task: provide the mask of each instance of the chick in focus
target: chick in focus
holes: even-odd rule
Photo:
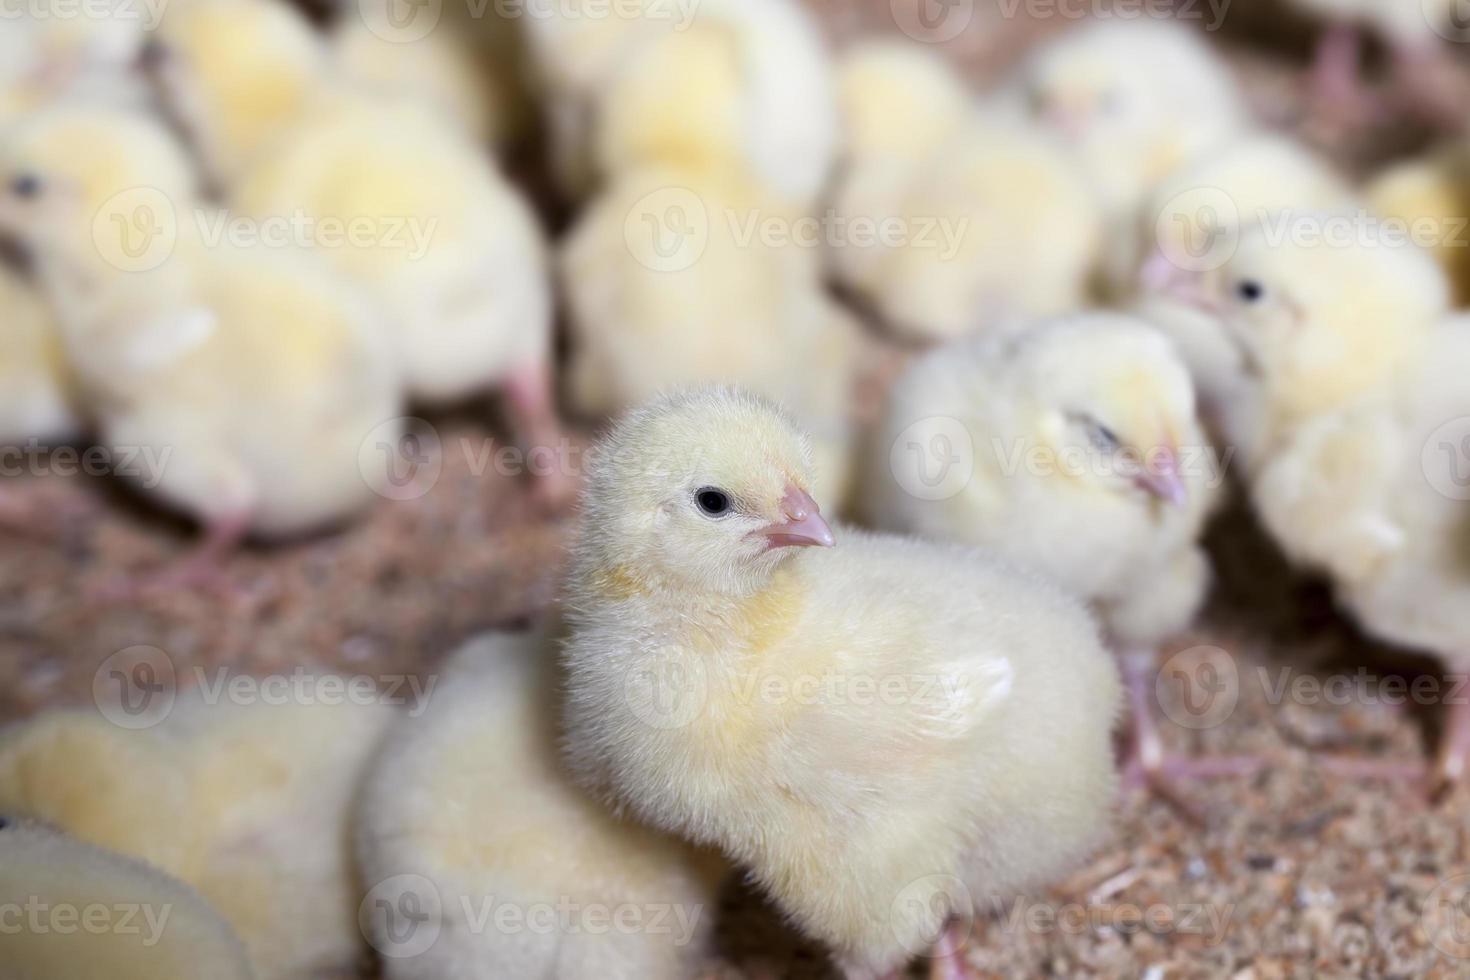
[[[376,428],[388,439],[402,414],[400,381],[384,329],[370,305],[301,251],[211,242],[188,163],[167,134],[148,119],[102,108],[62,107],[35,118],[0,142],[0,229],[15,236],[34,258],[39,283],[58,319],[85,412],[96,419],[99,440],[118,459],[140,457],[153,462],[125,471],[142,490],[201,522],[207,533],[198,553],[161,576],[163,583],[178,584],[214,572],[216,559],[248,533],[271,537],[295,534],[344,520],[373,500],[388,476],[360,463],[362,444]]]
[[[1399,222],[1416,243],[1427,248],[1451,280],[1455,307],[1470,306],[1470,142],[1449,145],[1424,158],[1411,160],[1391,166],[1370,181],[1364,192],[1373,210],[1383,218]]]
[[[806,215],[779,207],[737,175],[694,175],[672,170],[645,170],[620,178],[586,209],[563,243],[558,272],[567,298],[572,345],[567,384],[573,409],[592,419],[615,415],[679,384],[737,383],[785,404],[813,430],[816,439],[822,503],[833,507],[846,496],[853,436],[848,409],[863,342],[856,322],[823,291],[818,242],[800,242],[793,233]],[[768,237],[764,229],[773,227],[780,237]]]
[[[974,550],[829,528],[813,498],[810,442],[789,419],[764,401],[732,389],[712,388],[667,396],[624,417],[595,454],[567,594],[570,633],[564,651],[568,759],[579,776],[652,825],[720,849],[743,866],[794,924],[829,947],[845,976],[882,977],[937,943],[952,962],[955,944],[944,936],[945,917],[1038,886],[1066,871],[1106,835],[1116,782],[1109,739],[1120,699],[1116,671],[1083,607],[1040,579]]]
[[[0,815],[0,907],[21,913],[0,932],[0,962],[5,963],[6,976],[15,980],[193,980],[201,976],[216,980],[254,980],[243,946],[228,925],[195,891],[144,863],[89,845],[36,823]],[[91,918],[78,922],[57,918],[66,908]],[[101,929],[96,909],[106,910]],[[42,928],[27,927],[38,921]]]
[[[1470,367],[1470,321],[1448,317],[1448,283],[1430,258],[1414,246],[1364,239],[1348,242],[1273,241],[1260,233],[1247,236],[1231,262],[1206,280],[1204,298],[1255,368],[1250,410],[1241,413],[1254,509],[1292,561],[1329,577],[1339,600],[1367,631],[1387,641],[1437,656],[1455,673],[1470,667],[1470,637],[1463,612],[1470,607],[1470,577],[1463,559],[1470,519],[1465,493],[1464,421],[1470,414],[1464,379]],[[1470,753],[1470,707],[1452,703],[1432,784],[1462,780]],[[1350,771],[1372,774],[1378,767],[1359,762]],[[1411,769],[1396,763],[1386,768],[1396,776]]]
[[[248,700],[237,697],[231,679],[220,673],[179,696],[170,711],[153,727],[125,730],[93,710],[55,710],[0,732],[0,808],[48,822],[86,842],[146,862],[195,888],[241,936],[258,980],[292,980],[304,976],[345,975],[354,970],[361,951],[356,916],[360,896],[350,859],[349,810],[363,772],[394,712],[386,705],[352,700],[344,695],[350,679],[335,678],[335,695],[316,677],[318,698],[295,699],[262,686]]]
[[[359,807],[357,847],[361,877],[368,886],[410,873],[428,881],[420,906],[441,911],[422,928],[439,929],[435,943],[417,956],[384,918],[374,916],[370,940],[383,952],[388,980],[439,980],[446,977],[542,977],[551,980],[590,980],[597,977],[680,980],[693,975],[709,940],[717,905],[716,888],[727,870],[714,856],[615,816],[573,783],[560,758],[555,653],[547,637],[491,634],[470,642],[451,659],[428,712],[397,721],[369,778]],[[496,927],[507,906],[529,916],[539,908],[567,910],[533,928]],[[592,929],[588,918],[600,909],[643,917],[639,928]]]
[[[1167,340],[1143,320],[1120,314],[1093,313],[1026,323],[936,349],[913,363],[893,388],[885,421],[873,446],[865,487],[869,520],[886,530],[982,547],[1018,564],[1036,568],[1094,605],[1122,662],[1133,698],[1137,774],[1160,785],[1167,774],[1208,774],[1245,766],[1222,760],[1167,760],[1150,709],[1158,645],[1183,634],[1193,622],[1210,583],[1210,565],[1198,539],[1219,496],[1225,472],[1210,450],[1196,415],[1194,392],[1187,370]]]

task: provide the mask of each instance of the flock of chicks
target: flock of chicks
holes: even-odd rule
[[[1290,559],[1333,580],[1343,605],[1372,633],[1470,669],[1470,505],[1443,490],[1458,463],[1431,435],[1470,412],[1464,249],[1293,235],[1291,229],[1364,213],[1453,224],[1470,191],[1459,147],[1355,187],[1303,147],[1254,125],[1229,73],[1195,33],[1174,22],[1094,23],[1045,44],[980,103],[930,50],[883,41],[829,56],[804,12],[788,0],[704,0],[677,26],[655,2],[636,17],[586,17],[577,2],[529,2],[519,21],[465,16],[408,42],[373,2],[319,30],[277,0],[175,0],[160,23],[6,21],[0,113],[0,225],[22,261],[1,271],[0,441],[91,439],[172,452],[153,494],[207,527],[206,558],[248,535],[281,536],[344,520],[374,498],[362,440],[402,423],[405,407],[500,391],[526,445],[559,443],[558,400],[582,418],[622,416],[589,459],[570,571],[556,618],[534,634],[484,636],[451,657],[425,710],[401,717],[386,705],[236,704],[184,690],[164,722],[134,732],[85,710],[48,712],[1,735],[0,901],[146,902],[176,910],[160,939],[40,931],[0,935],[0,959],[21,978],[351,976],[367,936],[390,978],[690,976],[706,955],[719,883],[737,867],[850,978],[885,977],[928,950],[937,975],[964,975],[950,916],[1055,880],[1105,838],[1119,778],[1111,738],[1127,689],[1136,731],[1126,777],[1162,788],[1183,774],[1249,771],[1260,759],[1167,759],[1148,712],[1156,650],[1193,621],[1211,581],[1200,535],[1228,489],[1210,447],[1230,447],[1240,489]],[[216,207],[247,218],[367,219],[431,229],[421,255],[380,238],[343,247],[210,241],[200,216]],[[569,898],[584,906],[705,909],[678,942],[655,930],[497,930],[472,915],[483,898],[523,908]],[[557,190],[577,216],[556,246],[482,144],[511,145],[527,124],[527,93],[542,113]],[[885,366],[830,284],[887,333],[916,346],[869,432],[860,432],[853,393]],[[820,211],[845,223],[894,222],[907,233],[811,246],[740,233],[746,219],[796,224]],[[810,678],[896,683],[901,697],[772,697]],[[1432,782],[1459,779],[1470,754],[1470,711],[1453,711]],[[389,903],[437,938],[411,951],[372,897],[397,881]],[[571,350],[560,373],[551,336],[559,299]],[[571,478],[552,473],[536,489],[551,506],[566,500]],[[887,533],[831,527],[825,509]],[[953,249],[918,232],[949,220]],[[1201,265],[1195,246],[1231,246]]]

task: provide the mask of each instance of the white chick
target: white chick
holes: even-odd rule
[[[552,302],[549,260],[542,232],[528,204],[482,152],[435,115],[409,100],[390,103],[349,97],[329,101],[277,144],[276,152],[249,173],[235,190],[234,202],[241,212],[263,220],[281,216],[305,215],[324,235],[334,227],[366,225],[367,236],[315,241],[322,259],[381,305],[410,397],[441,404],[496,388],[504,393],[522,441],[530,447],[559,447],[561,436],[551,379]],[[567,495],[570,477],[559,470],[540,479],[538,488],[554,501]]]
[[[1350,207],[1357,201],[1351,188],[1329,165],[1287,137],[1262,133],[1241,139],[1174,173],[1150,194],[1138,217],[1133,249],[1121,241],[1109,250],[1112,278],[1111,294],[1169,335],[1188,365],[1199,395],[1202,414],[1216,427],[1244,372],[1240,351],[1212,318],[1171,294],[1179,278],[1189,279],[1193,272],[1225,261],[1243,229],[1280,220],[1288,209],[1325,210]]]
[[[768,222],[792,230],[803,215],[774,205],[741,179],[651,169],[622,177],[592,203],[566,238],[559,260],[560,278],[567,297],[572,344],[567,386],[574,409],[591,418],[615,415],[679,384],[738,383],[786,405],[816,432],[822,503],[835,507],[847,493],[852,439],[849,406],[861,342],[858,325],[823,291],[817,247],[792,237],[768,238],[759,227]]]
[[[95,417],[101,442],[119,458],[142,458],[153,462],[128,469],[143,490],[201,522],[208,532],[202,549],[163,581],[206,574],[220,552],[249,532],[268,537],[295,534],[340,521],[374,500],[389,476],[361,463],[359,454],[370,433],[389,440],[402,413],[400,384],[385,331],[368,303],[297,249],[245,248],[207,241],[187,162],[165,132],[146,119],[103,109],[63,108],[41,115],[0,143],[0,228],[14,235],[33,254],[41,287],[56,311],[86,412]]]
[[[126,0],[99,0],[82,11],[65,0],[39,0],[9,8],[0,19],[0,121],[63,100],[81,100],[142,109],[146,102],[147,86],[138,65],[150,30],[156,27],[164,5]]]
[[[708,942],[717,908],[717,887],[725,870],[716,857],[614,816],[572,781],[560,758],[555,649],[547,637],[490,634],[469,643],[451,659],[428,712],[397,722],[359,803],[358,856],[365,885],[401,880],[430,916],[419,927],[438,933],[435,942],[419,954],[422,937],[394,933],[386,915],[373,915],[370,938],[382,952],[388,980],[439,980],[462,977],[539,977],[548,980],[588,980],[595,977],[679,980],[692,975]],[[596,929],[593,915],[640,916],[640,926]]]
[[[704,0],[688,7],[655,3],[640,3],[640,17],[592,17],[563,2],[529,6],[527,25],[533,56],[547,88],[556,150],[574,197],[585,194],[594,180],[653,166],[689,169],[738,167],[783,203],[809,208],[823,191],[837,147],[838,124],[828,56],[812,17],[793,0]]]
[[[0,445],[16,444],[32,439],[42,442],[63,441],[80,434],[81,425],[70,375],[63,353],[61,336],[55,316],[33,284],[4,261],[0,260],[0,345]]]
[[[1465,493],[1465,421],[1470,412],[1463,379],[1470,368],[1470,321],[1447,318],[1449,289],[1442,273],[1421,249],[1365,239],[1327,243],[1249,235],[1232,261],[1204,283],[1202,299],[1246,352],[1255,373],[1255,406],[1247,416],[1253,507],[1291,560],[1329,576],[1339,599],[1366,630],[1388,641],[1437,655],[1456,673],[1470,667],[1470,635],[1463,612],[1470,604],[1470,576],[1464,568],[1462,543],[1470,512]],[[1470,746],[1470,709],[1453,704],[1434,781],[1462,779]]]
[[[18,912],[0,932],[0,959],[10,980],[180,980],[254,980],[244,949],[226,922],[195,891],[144,863],[103,850],[34,823],[0,815],[0,907]]]
[[[1231,771],[1221,760],[1166,760],[1150,711],[1157,646],[1189,628],[1210,585],[1210,566],[1199,540],[1224,480],[1224,469],[1211,452],[1196,415],[1194,391],[1186,368],[1171,346],[1149,323],[1123,314],[1095,313],[1008,325],[1006,329],[936,349],[913,363],[892,389],[885,421],[873,446],[865,488],[869,520],[882,529],[981,546],[1011,561],[1039,569],[1095,606],[1121,658],[1133,697],[1138,774],[1166,793],[1165,770],[1185,775]]]
[[[1116,787],[1110,738],[1120,699],[1117,673],[1086,610],[1053,586],[977,551],[843,530],[836,539],[811,496],[811,456],[807,438],[770,404],[733,389],[716,388],[668,396],[623,418],[594,457],[567,595],[570,632],[565,646],[567,746],[574,769],[641,819],[700,843],[717,846],[748,871],[793,923],[828,946],[846,977],[873,978],[897,969],[941,935],[949,908],[1000,900],[1062,874],[1106,835]]]
[[[365,768],[394,713],[389,705],[348,697],[350,679],[281,675],[278,686],[251,686],[243,697],[235,679],[219,672],[179,695],[170,712],[152,728],[123,729],[92,710],[59,710],[37,716],[0,734],[0,809],[42,819],[90,843],[143,860],[197,889],[243,939],[258,980],[293,980],[304,976],[350,975],[361,955],[362,938],[355,919],[362,892],[354,878],[349,837],[351,806]]]
[[[1022,122],[990,116],[970,120],[924,164],[916,167],[902,194],[892,194],[890,211],[868,191],[839,197],[838,216],[850,230],[829,256],[837,279],[882,319],[890,331],[906,339],[931,342],[954,338],[1014,316],[1068,312],[1084,306],[1101,242],[1104,218],[1083,175],[1061,146],[1039,129]],[[848,210],[878,203],[875,211]],[[858,229],[879,230],[870,239]]]
[[[1392,166],[1372,179],[1363,192],[1377,214],[1399,226],[1429,251],[1453,282],[1455,306],[1470,306],[1470,143],[1462,141],[1445,147],[1423,158],[1413,159]]]
[[[1123,21],[1110,18],[1074,29],[1038,49],[1022,65],[1014,81],[1015,92],[1029,116],[1055,133],[1076,153],[1111,222],[1129,223],[1145,195],[1170,173],[1222,144],[1246,126],[1246,111],[1231,72],[1200,36],[1184,25],[1172,21],[1149,19]]]

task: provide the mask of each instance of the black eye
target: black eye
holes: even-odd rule
[[[1260,301],[1265,296],[1265,289],[1262,284],[1254,280],[1243,280],[1236,287],[1237,296],[1244,302],[1253,303]]]
[[[38,196],[41,190],[41,180],[33,174],[22,174],[13,178],[10,184],[10,192],[19,198],[28,199]]]
[[[695,498],[699,509],[708,516],[716,517],[725,515],[732,509],[732,503],[728,494],[716,488],[707,487],[696,491]]]
[[[12,825],[10,819],[0,814],[0,830],[6,829]]]

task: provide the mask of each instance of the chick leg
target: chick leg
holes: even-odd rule
[[[100,598],[112,601],[134,601],[149,593],[185,590],[210,589],[219,592],[229,592],[231,587],[222,567],[223,561],[243,543],[251,524],[251,514],[238,512],[212,521],[206,527],[203,540],[185,556],[162,566],[128,578],[104,589]]]
[[[964,946],[964,937],[961,933],[959,923],[953,919],[944,929],[931,954],[929,973],[929,980],[970,980],[970,973],[966,966],[963,952]]]
[[[1457,785],[1465,779],[1467,767],[1470,763],[1470,698],[1460,695],[1444,706],[1447,714],[1430,789],[1434,792]],[[1463,675],[1470,663],[1465,661],[1453,661],[1451,671]],[[1452,693],[1457,692],[1459,685],[1451,685]]]
[[[1362,77],[1362,35],[1352,24],[1338,23],[1330,26],[1318,44],[1312,74],[1311,87],[1314,99],[1323,113],[1332,118],[1345,122],[1356,122],[1376,114],[1379,107],[1365,86]]]
[[[565,444],[564,434],[556,412],[550,367],[544,363],[535,363],[516,370],[505,383],[505,393],[519,438],[529,454],[528,460],[535,482],[535,493],[539,502],[551,509],[560,509],[575,497],[576,481],[570,470],[569,461],[561,451]]]

